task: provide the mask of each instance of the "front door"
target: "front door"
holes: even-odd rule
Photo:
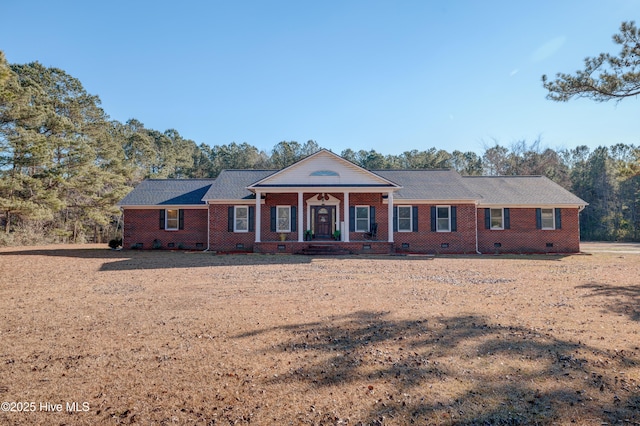
[[[323,206],[321,207],[316,207],[315,212],[315,228],[314,232],[316,238],[330,238],[332,235],[332,215],[334,207],[329,207]]]

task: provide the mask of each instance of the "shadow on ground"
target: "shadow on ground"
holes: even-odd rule
[[[610,311],[619,314],[624,315],[635,321],[640,321],[640,285],[635,285],[621,286],[598,283],[593,282],[578,286],[577,288],[591,290],[591,294],[584,297],[594,297],[598,296],[605,297],[610,300],[607,307]]]
[[[299,382],[313,394],[326,389],[335,394],[347,394],[346,398],[365,399],[371,408],[363,418],[349,418],[349,409],[344,413],[316,404],[313,412],[297,420],[323,424],[361,423],[366,424],[455,424],[499,425],[568,423],[611,424],[621,421],[640,423],[640,384],[624,371],[639,366],[637,354],[601,350],[582,344],[557,339],[551,334],[525,328],[491,323],[488,319],[480,316],[427,317],[420,320],[392,320],[387,312],[356,312],[349,315],[332,317],[326,320],[257,330],[238,335],[236,339],[252,339],[258,336],[285,332],[285,339],[269,350],[291,363],[288,372],[266,380],[267,384],[275,386]]]
[[[314,258],[310,256],[245,254],[217,254],[209,252],[195,251],[168,251],[164,250],[152,251],[144,251],[128,250],[124,251],[105,249],[88,249],[65,248],[61,245],[61,248],[43,249],[32,249],[0,252],[0,256],[16,255],[21,256],[47,256],[84,259],[94,259],[105,260],[99,271],[145,270],[179,268],[210,267],[234,265],[279,264],[302,264],[311,262]]]
[[[149,270],[158,269],[208,267],[235,265],[239,266],[250,265],[307,264],[318,258],[333,258],[337,256],[314,256],[279,254],[257,254],[253,253],[239,254],[219,254],[201,251],[177,251],[159,250],[147,251],[125,250],[112,250],[105,248],[69,248],[62,245],[53,248],[21,249],[0,251],[0,256],[47,256],[84,259],[99,259],[105,261],[99,270],[104,271]],[[441,255],[436,257],[427,255],[356,255],[338,256],[343,259],[355,258],[380,259],[392,259],[398,261],[434,260],[438,258],[475,259],[495,260],[500,259],[557,261],[563,259],[566,255],[504,255]]]

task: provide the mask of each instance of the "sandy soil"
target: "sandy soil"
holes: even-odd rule
[[[379,256],[313,257],[278,255],[216,255],[209,253],[111,251],[96,245],[0,249],[0,424],[294,424],[448,424],[640,424],[640,253],[610,250],[571,256]]]

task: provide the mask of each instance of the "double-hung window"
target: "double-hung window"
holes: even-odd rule
[[[413,229],[412,223],[413,219],[412,214],[412,206],[398,206],[397,215],[397,228],[399,232],[411,232]]]
[[[540,208],[541,224],[541,229],[548,230],[555,229],[555,216],[553,208]]]
[[[159,229],[173,231],[180,230],[184,229],[184,209],[159,209]]]
[[[355,211],[356,215],[355,220],[355,232],[369,232],[370,216],[369,218],[370,210],[370,206],[356,206]]]
[[[276,232],[291,232],[291,206],[277,206],[276,209],[277,214],[276,225]]]
[[[165,229],[168,230],[178,230],[179,228],[179,210],[177,209],[168,209],[167,208],[165,217],[166,217]]]
[[[544,230],[557,230],[562,229],[562,208],[536,208],[536,228]]]
[[[484,211],[485,229],[494,230],[505,230],[510,229],[510,208],[485,208]]]
[[[250,205],[237,205],[235,206],[228,206],[228,214],[227,231],[240,233],[253,232],[255,224],[255,207]]]
[[[495,230],[500,230],[504,229],[504,212],[502,208],[490,208],[490,229]]]
[[[437,232],[447,232],[451,231],[451,206],[436,206],[436,228]]]
[[[249,232],[249,206],[235,206],[234,211],[235,222],[234,223],[234,232]]]

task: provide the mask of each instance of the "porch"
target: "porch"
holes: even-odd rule
[[[393,243],[393,191],[381,191],[377,188],[361,188],[357,190],[340,192],[329,188],[321,188],[313,191],[300,189],[294,192],[290,188],[277,190],[266,192],[255,191],[255,204],[250,207],[246,216],[250,222],[255,223],[255,229],[251,229],[256,244],[276,241],[305,243],[310,241],[323,242],[359,243],[363,241],[376,240]]]

